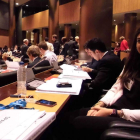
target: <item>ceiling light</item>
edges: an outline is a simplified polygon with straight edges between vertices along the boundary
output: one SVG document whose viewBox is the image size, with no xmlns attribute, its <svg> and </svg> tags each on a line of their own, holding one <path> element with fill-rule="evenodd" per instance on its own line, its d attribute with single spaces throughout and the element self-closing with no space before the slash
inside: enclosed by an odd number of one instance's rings
<svg viewBox="0 0 140 140">
<path fill-rule="evenodd" d="M 124 21 L 123 22 L 124 24 Z"/>
<path fill-rule="evenodd" d="M 114 21 L 116 21 L 115 19 Z"/>
<path fill-rule="evenodd" d="M 28 7 L 28 5 L 25 6 Z"/>
<path fill-rule="evenodd" d="M 77 25 L 77 24 L 76 23 L 76 25 Z"/>
<path fill-rule="evenodd" d="M 19 3 L 16 3 L 16 5 L 19 5 Z"/>
</svg>

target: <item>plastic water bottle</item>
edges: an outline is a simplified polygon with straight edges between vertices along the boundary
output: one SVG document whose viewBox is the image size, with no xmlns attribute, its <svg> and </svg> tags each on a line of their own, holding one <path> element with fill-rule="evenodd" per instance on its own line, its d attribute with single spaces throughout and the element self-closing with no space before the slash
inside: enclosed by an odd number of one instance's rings
<svg viewBox="0 0 140 140">
<path fill-rule="evenodd" d="M 26 95 L 26 70 L 24 66 L 24 62 L 20 62 L 19 64 L 20 66 L 18 70 L 17 71 L 17 93 L 22 95 Z"/>
</svg>

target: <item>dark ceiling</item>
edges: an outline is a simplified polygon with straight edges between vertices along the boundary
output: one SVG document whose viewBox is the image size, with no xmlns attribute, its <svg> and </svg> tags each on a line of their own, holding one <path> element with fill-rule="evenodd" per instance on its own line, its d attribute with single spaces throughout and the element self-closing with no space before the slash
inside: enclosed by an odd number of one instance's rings
<svg viewBox="0 0 140 140">
<path fill-rule="evenodd" d="M 39 12 L 49 9 L 49 5 L 48 0 L 30 0 L 30 1 L 26 3 L 22 6 L 23 10 L 23 17 L 25 17 Z M 73 0 L 59 0 L 59 4 L 62 5 L 72 1 L 75 1 Z"/>
</svg>

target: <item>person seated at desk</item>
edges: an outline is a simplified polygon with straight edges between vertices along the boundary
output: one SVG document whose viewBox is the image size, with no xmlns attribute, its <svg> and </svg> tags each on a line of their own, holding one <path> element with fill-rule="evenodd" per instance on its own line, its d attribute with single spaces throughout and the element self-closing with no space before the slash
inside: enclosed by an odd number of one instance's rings
<svg viewBox="0 0 140 140">
<path fill-rule="evenodd" d="M 38 46 L 33 45 L 29 47 L 27 51 L 27 56 L 28 54 L 29 58 L 32 62 L 33 63 L 28 64 L 27 68 L 32 68 L 36 63 L 37 65 L 35 67 L 50 66 L 49 61 L 47 60 L 45 60 L 41 62 L 38 64 L 37 64 L 41 59 L 40 55 L 40 51 L 38 47 Z"/>
<path fill-rule="evenodd" d="M 96 100 L 101 96 L 102 90 L 103 89 L 110 89 L 111 87 L 115 82 L 117 78 L 121 72 L 123 67 L 120 59 L 112 52 L 107 51 L 106 48 L 105 44 L 98 38 L 94 38 L 87 42 L 87 47 L 92 58 L 96 59 L 98 62 L 97 68 L 95 69 L 91 69 L 91 72 L 90 70 L 89 74 L 93 80 L 85 86 L 87 90 L 86 89 L 85 96 L 85 105 L 89 106 L 93 101 L 91 97 L 95 96 L 94 97 L 95 101 Z M 93 90 L 88 90 L 89 88 Z M 94 94 L 95 92 L 96 90 L 96 94 Z"/>
<path fill-rule="evenodd" d="M 0 64 L 5 64 L 5 62 L 2 58 L 2 51 L 0 51 Z"/>
<path fill-rule="evenodd" d="M 6 44 L 2 49 L 1 52 L 2 50 L 2 54 L 6 52 L 7 52 L 8 48 Z"/>
<path fill-rule="evenodd" d="M 7 54 L 10 58 L 12 56 L 12 52 L 10 48 L 8 48 Z"/>
<path fill-rule="evenodd" d="M 2 58 L 4 61 L 8 60 L 9 61 L 13 61 L 13 59 L 10 59 L 12 58 L 8 55 L 10 54 L 4 53 L 2 54 Z"/>
<path fill-rule="evenodd" d="M 79 67 L 82 67 L 82 70 L 89 73 L 90 75 L 90 73 L 93 69 L 97 69 L 98 64 L 99 62 L 95 59 L 93 58 L 90 52 L 89 48 L 87 48 L 87 44 L 85 44 L 84 49 L 88 56 L 90 56 L 92 59 L 92 61 L 85 64 L 83 64 Z"/>
<path fill-rule="evenodd" d="M 60 124 L 59 130 L 61 129 L 62 131 L 61 140 L 65 139 L 66 140 L 67 140 L 68 137 L 73 139 L 80 140 L 88 140 L 92 138 L 96 140 L 99 140 L 104 131 L 108 129 L 110 125 L 110 123 L 114 121 L 135 122 L 140 122 L 140 101 L 139 103 L 140 95 L 140 79 L 140 69 L 139 71 L 140 65 L 140 28 L 139 28 L 135 36 L 134 42 L 126 65 L 122 73 L 119 77 L 117 81 L 113 86 L 102 99 L 101 99 L 93 106 L 94 107 L 81 109 L 73 112 L 68 113 L 64 118 L 60 118 L 64 121 Z"/>
<path fill-rule="evenodd" d="M 48 47 L 46 43 L 42 41 L 43 42 L 40 42 L 38 46 L 39 46 L 40 51 L 43 56 L 46 56 L 46 60 L 48 60 L 51 66 L 55 60 L 56 61 L 57 61 L 57 57 L 55 53 L 51 51 L 48 50 Z"/>
<path fill-rule="evenodd" d="M 15 45 L 13 52 L 17 53 L 18 51 L 18 47 L 19 46 Z"/>
</svg>

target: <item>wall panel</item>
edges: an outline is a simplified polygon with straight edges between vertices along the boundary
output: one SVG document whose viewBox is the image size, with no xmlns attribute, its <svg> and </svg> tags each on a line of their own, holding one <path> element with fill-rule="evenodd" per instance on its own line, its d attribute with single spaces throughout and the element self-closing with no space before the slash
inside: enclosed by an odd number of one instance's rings
<svg viewBox="0 0 140 140">
<path fill-rule="evenodd" d="M 59 24 L 63 24 L 77 22 L 78 21 L 79 23 L 80 17 L 80 0 L 75 0 L 75 1 L 62 5 L 59 6 Z"/>
<path fill-rule="evenodd" d="M 122 13 L 126 12 L 133 11 L 140 9 L 140 0 L 113 0 L 113 14 Z"/>
<path fill-rule="evenodd" d="M 3 29 L 8 30 L 9 28 L 9 9 L 7 8 L 9 8 L 7 3 L 0 1 L 0 29 Z"/>
<path fill-rule="evenodd" d="M 49 14 L 49 10 L 45 10 L 47 11 L 40 12 L 36 14 L 23 18 L 22 19 L 22 30 L 29 30 L 38 28 L 47 27 L 48 27 Z"/>
</svg>

